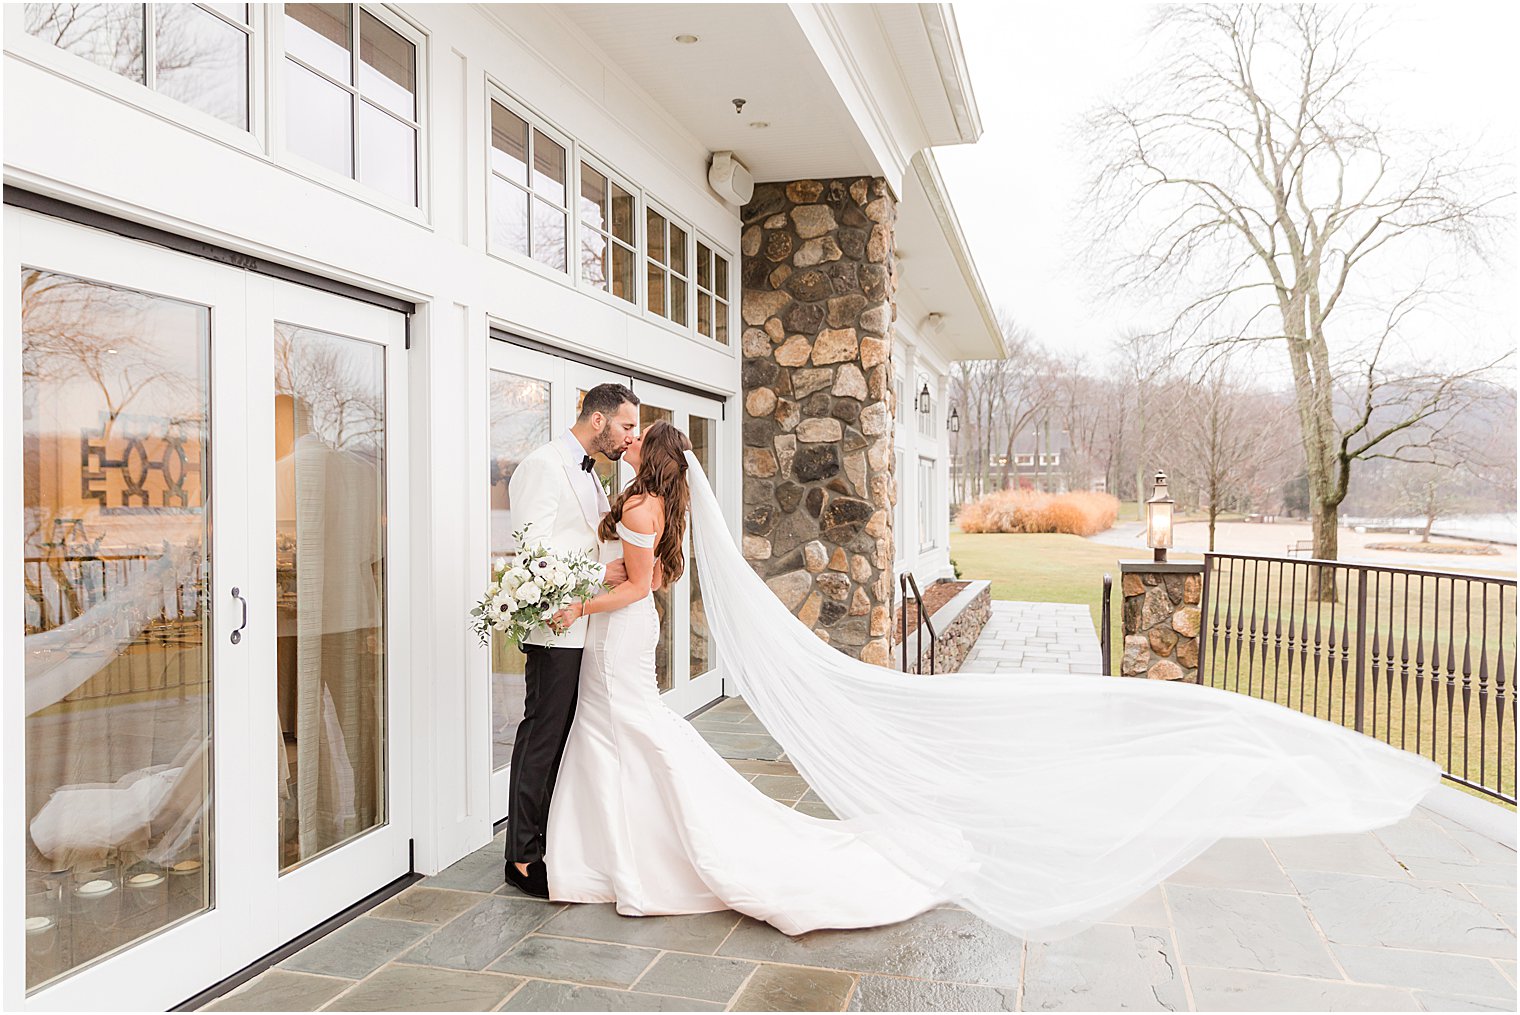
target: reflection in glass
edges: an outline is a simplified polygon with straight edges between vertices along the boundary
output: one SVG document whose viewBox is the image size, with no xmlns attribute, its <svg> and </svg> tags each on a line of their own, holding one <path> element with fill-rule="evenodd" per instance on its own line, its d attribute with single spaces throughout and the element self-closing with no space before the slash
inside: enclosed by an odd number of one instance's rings
<svg viewBox="0 0 1520 1015">
<path fill-rule="evenodd" d="M 292 61 L 286 59 L 287 95 L 286 140 L 290 149 L 299 155 L 349 177 L 353 175 L 352 97 L 350 93 Z"/>
<path fill-rule="evenodd" d="M 491 167 L 492 171 L 512 181 L 527 186 L 528 125 L 523 119 L 496 102 L 491 103 L 492 124 L 492 138 Z"/>
<path fill-rule="evenodd" d="M 669 255 L 668 262 L 673 272 L 683 275 L 688 274 L 686 259 L 687 233 L 672 222 L 669 228 Z"/>
<path fill-rule="evenodd" d="M 612 224 L 612 235 L 631 248 L 634 244 L 634 221 L 635 207 L 633 195 L 613 182 L 611 186 Z"/>
<path fill-rule="evenodd" d="M 688 318 L 687 291 L 687 284 L 685 280 L 673 274 L 669 277 L 670 291 L 670 308 L 669 319 L 677 324 L 686 325 Z"/>
<path fill-rule="evenodd" d="M 279 774 L 279 865 L 282 872 L 385 821 L 386 661 L 385 596 L 385 366 L 382 346 L 279 323 L 274 334 L 276 371 L 274 376 L 277 634 L 277 738 Z"/>
<path fill-rule="evenodd" d="M 210 801 L 211 703 L 210 611 L 207 602 L 210 318 L 208 308 L 24 267 L 21 280 L 22 381 L 22 617 L 25 699 L 25 916 L 28 989 L 79 967 L 211 905 Z"/>
<path fill-rule="evenodd" d="M 729 292 L 728 269 L 728 262 L 725 258 L 715 255 L 714 289 L 715 293 L 714 322 L 714 336 L 718 342 L 727 345 L 729 341 L 728 323 L 729 319 L 729 309 L 728 296 Z"/>
<path fill-rule="evenodd" d="M 657 687 L 661 692 L 669 690 L 673 686 L 674 628 L 671 610 L 672 594 L 669 586 L 662 586 L 653 596 L 660 624 L 660 633 L 656 648 Z M 645 402 L 640 405 L 640 430 L 647 430 L 655 421 L 673 422 L 672 411 Z"/>
<path fill-rule="evenodd" d="M 532 203 L 532 257 L 537 261 L 559 271 L 567 271 L 566 256 L 567 214 L 540 200 L 534 199 Z"/>
<path fill-rule="evenodd" d="M 634 201 L 632 195 L 589 164 L 581 162 L 580 232 L 580 255 L 582 277 L 588 284 L 635 303 L 634 280 L 636 257 L 633 249 Z"/>
<path fill-rule="evenodd" d="M 526 192 L 512 185 L 494 174 L 491 178 L 490 219 L 492 246 L 499 249 L 505 247 L 525 255 L 529 254 L 527 208 L 528 198 Z"/>
<path fill-rule="evenodd" d="M 611 284 L 614 295 L 631 303 L 636 301 L 635 286 L 636 256 L 632 250 L 615 243 L 612 249 L 612 273 Z"/>
<path fill-rule="evenodd" d="M 248 36 L 244 31 L 190 4 L 161 4 L 155 6 L 154 38 L 155 88 L 163 94 L 197 108 L 241 129 L 248 128 Z"/>
<path fill-rule="evenodd" d="M 550 440 L 550 383 L 493 370 L 490 375 L 490 559 L 512 556 L 517 548 L 511 538 L 514 530 L 509 495 L 509 482 L 517 466 L 526 455 Z M 523 715 L 524 685 L 524 656 L 515 645 L 494 633 L 491 642 L 492 768 L 497 771 L 509 765 L 517 727 Z"/>
<path fill-rule="evenodd" d="M 536 194 L 547 199 L 557 206 L 564 207 L 566 192 L 566 155 L 565 148 L 535 128 L 533 132 L 533 188 Z"/>
<path fill-rule="evenodd" d="M 651 261 L 648 265 L 647 272 L 647 305 L 651 311 L 662 316 L 667 316 L 665 301 L 665 272 L 655 263 Z"/>
<path fill-rule="evenodd" d="M 341 83 L 352 84 L 350 4 L 285 4 L 285 47 L 287 52 Z"/>
<path fill-rule="evenodd" d="M 360 113 L 359 136 L 360 144 L 359 181 L 412 206 L 417 203 L 416 168 L 416 129 L 361 99 L 359 103 Z"/>
<path fill-rule="evenodd" d="M 23 13 L 25 32 L 131 80 L 146 84 L 145 39 L 145 4 L 110 4 L 26 3 Z"/>
<path fill-rule="evenodd" d="M 416 120 L 416 49 L 412 43 L 368 12 L 361 9 L 359 84 L 361 92 L 370 99 L 408 120 Z"/>
<path fill-rule="evenodd" d="M 688 534 L 688 559 L 686 572 L 689 577 L 689 676 L 694 679 L 708 672 L 716 662 L 712 655 L 698 571 L 690 550 L 690 540 Z M 689 435 L 694 455 L 711 482 L 716 482 L 712 456 L 716 424 L 713 420 L 693 415 L 689 419 Z"/>
</svg>

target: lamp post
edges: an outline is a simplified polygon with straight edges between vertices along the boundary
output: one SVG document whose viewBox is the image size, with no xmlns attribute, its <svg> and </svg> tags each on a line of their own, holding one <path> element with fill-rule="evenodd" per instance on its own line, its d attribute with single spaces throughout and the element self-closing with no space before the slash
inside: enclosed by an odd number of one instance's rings
<svg viewBox="0 0 1520 1015">
<path fill-rule="evenodd" d="M 1167 481 L 1164 472 L 1158 471 L 1155 477 L 1153 495 L 1145 503 L 1147 527 L 1147 545 L 1154 550 L 1154 561 L 1159 563 L 1167 561 L 1167 550 L 1173 546 L 1173 518 L 1172 511 L 1174 503 L 1168 492 Z"/>
</svg>

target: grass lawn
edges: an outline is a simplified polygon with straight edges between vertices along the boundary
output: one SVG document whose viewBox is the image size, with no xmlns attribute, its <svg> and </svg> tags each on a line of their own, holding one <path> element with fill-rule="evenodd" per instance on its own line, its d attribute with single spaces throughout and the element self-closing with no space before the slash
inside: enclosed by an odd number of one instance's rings
<svg viewBox="0 0 1520 1015">
<path fill-rule="evenodd" d="M 1136 550 L 1093 543 L 1076 536 L 1057 534 L 951 533 L 951 554 L 966 579 L 990 579 L 992 598 L 1022 601 L 1080 603 L 1089 607 L 1096 630 L 1101 620 L 1102 577 L 1106 572 L 1112 576 L 1115 588 L 1111 599 L 1113 659 L 1115 667 L 1122 652 L 1120 577 L 1119 559 L 1141 559 Z M 1200 558 L 1177 554 L 1175 560 L 1196 560 Z"/>
</svg>

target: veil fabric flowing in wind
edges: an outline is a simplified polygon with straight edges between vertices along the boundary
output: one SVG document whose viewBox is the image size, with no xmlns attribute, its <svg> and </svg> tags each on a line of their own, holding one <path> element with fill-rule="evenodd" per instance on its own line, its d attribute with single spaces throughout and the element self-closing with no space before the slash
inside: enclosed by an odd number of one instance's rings
<svg viewBox="0 0 1520 1015">
<path fill-rule="evenodd" d="M 739 553 L 698 459 L 688 451 L 693 551 L 717 663 L 802 776 L 836 815 L 871 831 L 870 844 L 932 891 L 1016 935 L 1051 940 L 1074 932 L 1120 908 L 1224 838 L 1361 832 L 1400 821 L 1440 780 L 1434 763 L 1330 723 L 1258 699 L 1198 685 L 1082 675 L 1000 674 L 909 675 L 862 662 L 827 646 L 785 608 Z"/>
</svg>

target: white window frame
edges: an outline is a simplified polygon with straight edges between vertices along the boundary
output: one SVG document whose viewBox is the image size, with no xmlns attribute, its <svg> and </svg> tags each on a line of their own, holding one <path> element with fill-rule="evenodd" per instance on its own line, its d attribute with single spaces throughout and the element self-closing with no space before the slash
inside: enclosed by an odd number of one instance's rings
<svg viewBox="0 0 1520 1015">
<path fill-rule="evenodd" d="M 937 548 L 935 533 L 937 527 L 933 524 L 936 507 L 936 487 L 935 476 L 937 469 L 936 459 L 918 456 L 918 491 L 919 527 L 918 540 L 920 553 Z"/>
<path fill-rule="evenodd" d="M 23 4 L 5 4 L 3 17 L 6 56 L 17 58 L 39 69 L 88 88 L 97 93 L 245 153 L 268 160 L 265 148 L 269 88 L 267 46 L 272 5 L 251 3 L 248 23 L 244 26 L 248 39 L 248 128 L 240 129 L 221 119 L 63 49 L 26 32 Z"/>
<path fill-rule="evenodd" d="M 703 288 L 698 281 L 699 275 L 695 270 L 690 280 L 693 291 L 692 335 L 695 339 L 718 349 L 730 350 L 734 346 L 735 326 L 735 304 L 733 293 L 739 268 L 734 259 L 722 245 L 713 241 L 705 232 L 697 231 L 695 237 L 696 245 L 706 246 L 714 258 L 712 268 L 714 283 L 713 288 Z M 706 336 L 700 330 L 697 306 L 703 293 L 714 297 L 714 336 Z M 717 312 L 717 302 L 722 299 L 728 340 L 722 343 L 716 338 Z M 716 285 L 716 259 L 721 259 L 727 263 L 727 285 L 724 292 L 718 293 Z M 700 257 L 699 251 L 694 255 Z"/>
<path fill-rule="evenodd" d="M 685 219 L 670 212 L 667 205 L 645 192 L 644 203 L 645 227 L 643 231 L 643 243 L 641 273 L 644 277 L 642 311 L 644 317 L 677 334 L 700 338 L 695 325 L 695 245 L 696 231 Z M 668 248 L 666 263 L 654 261 L 650 256 L 650 241 L 647 225 L 648 214 L 651 210 L 665 219 L 667 247 L 670 227 L 675 226 L 685 232 L 686 274 L 679 276 L 686 284 L 686 324 L 681 324 L 649 308 L 647 276 L 650 263 L 658 264 L 666 275 L 666 308 L 671 305 L 669 297 L 669 279 L 676 274 L 668 263 Z"/>
<path fill-rule="evenodd" d="M 607 161 L 576 142 L 574 166 L 573 217 L 574 248 L 576 255 L 574 274 L 574 286 L 625 312 L 642 314 L 644 300 L 644 214 L 645 198 L 641 188 L 635 185 L 623 174 L 612 169 Z M 580 212 L 582 163 L 590 164 L 593 169 L 631 195 L 634 201 L 633 241 L 632 250 L 634 262 L 632 301 L 626 300 L 606 289 L 593 285 L 581 275 L 579 259 L 581 231 L 583 227 Z M 621 245 L 621 241 L 613 239 L 609 228 L 607 232 L 608 243 Z M 600 234 L 600 230 L 590 229 L 592 233 Z"/>
<path fill-rule="evenodd" d="M 1060 463 L 1060 457 L 1059 453 L 1042 453 L 1040 457 L 1040 463 L 1042 467 L 1058 467 Z"/>
<path fill-rule="evenodd" d="M 371 15 L 415 45 L 417 58 L 416 75 L 417 130 L 416 165 L 417 202 L 413 206 L 358 181 L 357 110 L 351 127 L 354 150 L 354 177 L 346 176 L 290 150 L 286 142 L 286 112 L 287 90 L 274 82 L 283 81 L 285 61 L 292 60 L 330 81 L 328 75 L 290 55 L 285 45 L 284 29 L 286 18 L 283 5 L 269 5 L 268 57 L 273 149 L 277 162 L 316 182 L 411 221 L 428 223 L 431 208 L 429 108 L 429 86 L 431 62 L 430 33 L 410 18 L 385 5 L 357 3 L 348 5 Z M 353 18 L 354 48 L 352 59 L 357 62 L 360 18 Z M 364 101 L 357 85 L 336 83 L 350 91 L 360 103 Z"/>
<path fill-rule="evenodd" d="M 1032 467 L 1034 464 L 1034 455 L 1031 453 L 1019 453 L 1014 455 L 1014 461 L 1015 467 Z"/>
</svg>

